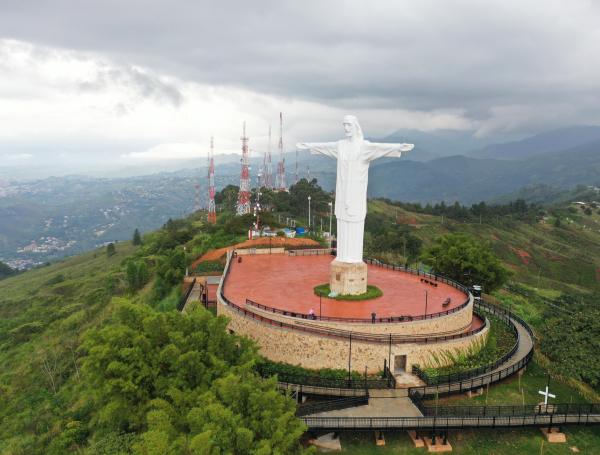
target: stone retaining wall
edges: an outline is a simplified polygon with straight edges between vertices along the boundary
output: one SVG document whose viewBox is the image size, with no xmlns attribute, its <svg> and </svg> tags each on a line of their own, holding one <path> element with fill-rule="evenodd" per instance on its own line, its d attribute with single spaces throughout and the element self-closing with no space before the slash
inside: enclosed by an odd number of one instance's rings
<svg viewBox="0 0 600 455">
<path fill-rule="evenodd" d="M 473 315 L 473 300 L 471 296 L 470 303 L 460 310 L 446 315 L 423 320 L 389 323 L 379 322 L 374 324 L 370 323 L 357 323 L 313 320 L 287 316 L 258 308 L 252 305 L 242 305 L 240 301 L 235 303 L 252 311 L 274 320 L 285 322 L 291 324 L 317 326 L 321 328 L 327 328 L 373 334 L 421 335 L 437 336 L 441 334 L 450 335 L 466 331 L 471 323 Z"/>
<path fill-rule="evenodd" d="M 227 316 L 230 320 L 228 327 L 234 332 L 254 339 L 260 347 L 261 354 L 274 361 L 279 361 L 314 369 L 324 368 L 347 369 L 350 346 L 349 340 L 322 336 L 274 326 L 246 317 L 227 305 L 222 299 L 219 291 L 217 298 L 217 314 Z M 474 343 L 483 342 L 488 333 L 487 327 L 473 336 L 435 343 L 420 344 L 414 343 L 392 344 L 391 349 L 388 343 L 374 343 L 352 340 L 351 369 L 363 373 L 366 366 L 368 373 L 375 373 L 382 369 L 391 352 L 392 367 L 396 356 L 406 355 L 406 371 L 411 371 L 413 364 L 418 364 L 422 367 L 447 365 L 449 360 L 445 353 L 467 350 Z"/>
</svg>

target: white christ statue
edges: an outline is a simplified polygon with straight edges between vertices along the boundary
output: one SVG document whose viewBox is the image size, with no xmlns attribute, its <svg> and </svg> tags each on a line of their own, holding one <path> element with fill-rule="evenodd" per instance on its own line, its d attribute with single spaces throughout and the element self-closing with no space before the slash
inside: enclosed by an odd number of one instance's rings
<svg viewBox="0 0 600 455">
<path fill-rule="evenodd" d="M 337 254 L 336 261 L 346 263 L 362 263 L 364 228 L 367 206 L 368 169 L 371 161 L 385 156 L 398 157 L 414 148 L 414 144 L 373 143 L 364 139 L 361 128 L 356 117 L 348 114 L 343 120 L 343 126 L 347 137 L 336 142 L 320 143 L 297 143 L 296 148 L 303 150 L 310 150 L 312 154 L 322 154 L 337 160 L 336 194 L 335 199 L 335 213 L 337 220 Z"/>
</svg>

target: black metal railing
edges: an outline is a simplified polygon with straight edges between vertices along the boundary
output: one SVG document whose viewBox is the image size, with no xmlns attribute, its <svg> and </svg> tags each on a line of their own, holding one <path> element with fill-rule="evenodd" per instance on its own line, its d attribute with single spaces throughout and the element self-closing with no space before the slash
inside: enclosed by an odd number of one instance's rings
<svg viewBox="0 0 600 455">
<path fill-rule="evenodd" d="M 261 304 L 250 299 L 246 299 L 246 304 L 268 312 L 285 316 L 309 320 L 313 320 L 333 322 L 354 323 L 401 323 L 417 321 L 428 319 L 432 319 L 448 315 L 460 311 L 469 305 L 470 301 L 467 297 L 467 300 L 456 307 L 446 310 L 440 312 L 432 313 L 425 315 L 416 315 L 394 316 L 375 318 L 350 318 L 322 316 L 314 314 L 310 314 L 280 309 Z"/>
<path fill-rule="evenodd" d="M 414 269 L 404 266 L 399 266 L 388 264 L 376 259 L 370 258 L 364 258 L 365 263 L 385 269 L 404 272 L 417 276 L 433 280 L 433 283 L 440 282 L 451 286 L 469 295 L 470 291 L 467 287 L 456 281 L 438 274 L 434 274 L 416 269 Z"/>
<path fill-rule="evenodd" d="M 226 304 L 233 310 L 245 316 L 269 325 L 294 331 L 312 334 L 325 337 L 374 343 L 386 344 L 415 343 L 420 344 L 435 343 L 470 337 L 480 332 L 489 327 L 489 321 L 483 316 L 475 312 L 485 323 L 474 329 L 464 332 L 449 335 L 435 336 L 418 336 L 396 335 L 392 334 L 384 335 L 372 334 L 329 328 L 313 325 L 299 325 L 272 319 L 266 317 L 241 307 L 230 300 L 221 293 L 221 297 Z"/>
<path fill-rule="evenodd" d="M 479 428 L 514 428 L 537 427 L 551 427 L 577 425 L 600 425 L 600 414 L 596 412 L 592 414 L 587 413 L 577 414 L 539 414 L 527 415 L 455 417 L 326 417 L 302 417 L 301 420 L 312 430 L 346 431 L 359 430 L 425 430 L 442 431 L 456 429 Z"/>
<path fill-rule="evenodd" d="M 567 403 L 560 403 L 556 404 L 518 405 L 471 406 L 424 406 L 420 409 L 424 416 L 455 417 L 475 417 L 494 416 L 498 417 L 515 416 L 541 415 L 546 414 L 596 415 L 600 415 L 600 404 L 596 403 L 585 403 L 581 404 Z"/>
<path fill-rule="evenodd" d="M 387 379 L 388 383 L 388 388 L 395 389 L 396 387 L 396 379 L 394 375 L 390 370 L 389 365 L 388 366 L 385 360 L 384 361 L 384 365 L 383 374 L 386 379 Z"/>
<path fill-rule="evenodd" d="M 366 376 L 362 378 L 357 378 L 353 377 L 347 378 L 337 378 L 307 375 L 279 372 L 258 365 L 257 368 L 259 375 L 264 377 L 277 376 L 278 382 L 322 388 L 353 389 L 382 389 L 395 387 L 395 379 L 387 369 L 380 378 Z"/>
<path fill-rule="evenodd" d="M 495 370 L 500 366 L 507 362 L 518 350 L 521 341 L 519 335 L 517 327 L 511 320 L 512 314 L 502 308 L 479 301 L 476 305 L 476 307 L 496 316 L 510 327 L 516 340 L 511 349 L 495 362 L 475 368 L 460 372 L 452 373 L 444 375 L 435 375 L 429 374 L 426 370 L 422 370 L 419 365 L 413 365 L 412 369 L 412 373 L 417 376 L 428 385 L 433 385 L 442 384 L 460 381 L 481 375 Z"/>
<path fill-rule="evenodd" d="M 194 278 L 191 283 L 185 290 L 182 295 L 177 306 L 177 311 L 182 311 L 196 283 L 197 278 Z"/>
<path fill-rule="evenodd" d="M 527 365 L 533 356 L 533 345 L 528 353 L 517 362 L 508 366 L 507 368 L 483 375 L 451 383 L 409 388 L 409 392 L 416 391 L 420 393 L 424 397 L 429 398 L 437 395 L 441 396 L 456 393 L 460 393 L 475 389 L 481 388 L 485 386 L 499 381 L 519 371 Z"/>
<path fill-rule="evenodd" d="M 317 402 L 313 402 L 302 404 L 297 408 L 296 415 L 299 416 L 304 416 L 317 413 L 338 410 L 359 406 L 366 405 L 369 403 L 369 396 L 367 392 L 365 395 L 349 397 L 338 398 L 334 400 L 330 400 Z"/>
<path fill-rule="evenodd" d="M 320 249 L 293 249 L 287 250 L 288 255 L 293 256 L 312 256 L 331 255 L 331 248 L 324 248 Z"/>
</svg>

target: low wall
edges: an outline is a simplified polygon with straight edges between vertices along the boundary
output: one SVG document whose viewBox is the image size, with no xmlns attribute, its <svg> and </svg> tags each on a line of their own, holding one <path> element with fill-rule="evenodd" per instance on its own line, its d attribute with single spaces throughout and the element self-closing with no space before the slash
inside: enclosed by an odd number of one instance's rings
<svg viewBox="0 0 600 455">
<path fill-rule="evenodd" d="M 423 344 L 413 343 L 392 344 L 364 342 L 353 340 L 351 350 L 349 339 L 328 337 L 296 331 L 267 324 L 244 316 L 225 303 L 218 291 L 217 298 L 217 314 L 226 316 L 230 319 L 228 328 L 234 332 L 254 339 L 260 347 L 261 354 L 274 361 L 279 361 L 314 369 L 324 368 L 347 369 L 349 354 L 351 359 L 351 369 L 363 373 L 366 366 L 368 373 L 375 373 L 381 370 L 385 361 L 391 358 L 392 366 L 395 356 L 406 356 L 406 371 L 412 371 L 412 364 L 418 364 L 422 367 L 430 365 L 443 365 L 448 363 L 446 352 L 464 351 L 474 343 L 482 342 L 488 334 L 488 327 L 473 336 L 440 342 Z"/>
<path fill-rule="evenodd" d="M 260 248 L 254 248 L 236 249 L 235 252 L 238 256 L 249 255 L 274 254 L 281 254 L 285 253 L 285 247 L 275 247 L 271 248 L 267 247 L 262 247 Z"/>
<path fill-rule="evenodd" d="M 460 310 L 450 314 L 429 319 L 389 323 L 384 322 L 370 323 L 357 323 L 314 320 L 288 316 L 261 309 L 252 305 L 246 304 L 244 308 L 274 320 L 299 325 L 304 325 L 308 324 L 322 328 L 327 328 L 373 334 L 417 335 L 427 335 L 432 336 L 451 335 L 467 331 L 472 321 L 473 313 L 473 300 L 471 295 L 469 304 Z"/>
</svg>

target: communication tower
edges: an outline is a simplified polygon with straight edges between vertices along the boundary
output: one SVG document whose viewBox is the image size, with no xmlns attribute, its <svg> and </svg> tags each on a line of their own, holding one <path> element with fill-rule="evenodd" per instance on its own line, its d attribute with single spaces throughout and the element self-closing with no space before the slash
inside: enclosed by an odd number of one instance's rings
<svg viewBox="0 0 600 455">
<path fill-rule="evenodd" d="M 216 209 L 214 197 L 215 197 L 215 191 L 214 168 L 214 143 L 213 138 L 211 135 L 210 149 L 209 153 L 208 174 L 208 201 L 209 199 L 208 208 L 208 222 L 212 224 L 216 224 Z"/>
<path fill-rule="evenodd" d="M 246 125 L 244 121 L 243 128 L 243 135 L 241 139 L 242 143 L 241 173 L 240 180 L 240 184 L 238 196 L 237 209 L 236 211 L 237 215 L 242 215 L 250 213 L 250 184 L 248 160 L 248 139 L 246 136 Z"/>
<path fill-rule="evenodd" d="M 286 181 L 285 174 L 285 161 L 283 153 L 283 123 L 282 114 L 280 111 L 280 134 L 278 147 L 279 149 L 279 160 L 278 164 L 277 185 L 277 190 L 282 191 L 287 191 Z"/>
</svg>

